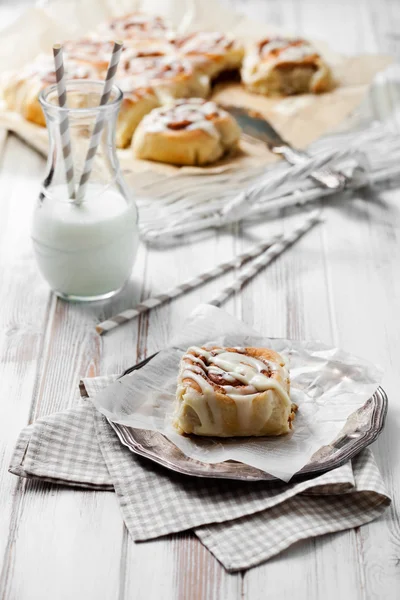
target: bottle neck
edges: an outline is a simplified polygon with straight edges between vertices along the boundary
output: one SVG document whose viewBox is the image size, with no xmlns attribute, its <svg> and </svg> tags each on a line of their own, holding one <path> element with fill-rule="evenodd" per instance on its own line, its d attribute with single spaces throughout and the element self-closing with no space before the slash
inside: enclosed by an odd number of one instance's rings
<svg viewBox="0 0 400 600">
<path fill-rule="evenodd" d="M 75 186 L 78 186 L 87 162 L 88 152 L 91 145 L 91 139 L 94 128 L 101 124 L 101 132 L 91 161 L 90 182 L 99 185 L 109 185 L 119 174 L 119 162 L 117 157 L 115 140 L 117 112 L 113 106 L 114 110 L 104 111 L 100 115 L 98 110 L 82 114 L 71 111 L 68 115 L 68 125 L 70 148 L 70 166 L 68 173 L 73 175 Z M 58 185 L 66 182 L 66 164 L 65 151 L 66 141 L 62 125 L 66 115 L 56 110 L 45 110 L 45 114 L 49 138 L 49 150 L 47 171 L 43 186 Z"/>
<path fill-rule="evenodd" d="M 70 80 L 66 82 L 66 91 L 67 103 L 65 107 L 59 106 L 57 85 L 51 86 L 43 91 L 39 97 L 45 115 L 49 139 L 49 149 L 47 171 L 43 184 L 44 192 L 55 186 L 67 185 L 70 198 L 74 198 L 74 192 L 85 178 L 81 175 L 87 170 L 90 174 L 88 181 L 97 186 L 109 186 L 121 175 L 116 151 L 115 138 L 117 117 L 123 94 L 115 85 L 112 89 L 108 103 L 100 106 L 104 83 L 100 81 L 84 80 Z"/>
</svg>

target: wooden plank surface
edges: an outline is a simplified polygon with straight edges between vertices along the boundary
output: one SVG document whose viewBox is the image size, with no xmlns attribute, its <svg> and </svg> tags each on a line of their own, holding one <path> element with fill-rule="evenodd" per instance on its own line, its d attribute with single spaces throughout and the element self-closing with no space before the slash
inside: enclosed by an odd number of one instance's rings
<svg viewBox="0 0 400 600">
<path fill-rule="evenodd" d="M 243 574 L 229 575 L 191 533 L 135 545 L 125 530 L 113 493 L 85 492 L 37 483 L 23 483 L 6 471 L 19 429 L 34 419 L 72 405 L 80 376 L 118 372 L 164 345 L 185 316 L 199 302 L 209 299 L 232 277 L 228 275 L 100 339 L 94 332 L 95 321 L 220 261 L 220 256 L 232 256 L 251 244 L 251 240 L 288 227 L 298 217 L 290 217 L 253 227 L 248 238 L 235 231 L 217 234 L 209 240 L 164 252 L 141 248 L 131 283 L 111 304 L 85 307 L 63 303 L 51 296 L 36 269 L 31 252 L 29 234 L 30 215 L 44 167 L 42 159 L 16 139 L 0 131 L 0 391 L 0 599 L 154 599 L 208 600 L 254 598 L 344 599 L 399 598 L 400 527 L 395 503 L 382 519 L 359 529 L 303 542 L 261 566 Z M 330 341 L 383 365 L 387 369 L 384 384 L 391 400 L 387 429 L 375 445 L 375 455 L 397 507 L 400 494 L 400 473 L 398 468 L 400 412 L 396 394 L 400 381 L 400 320 L 397 313 L 400 299 L 400 217 L 398 188 L 379 193 L 362 193 L 349 202 L 338 198 L 325 208 L 326 224 L 311 233 L 228 302 L 225 308 L 269 335 L 318 338 Z M 307 0 L 228 0 L 224 3 L 255 18 L 301 34 L 326 40 L 333 48 L 347 53 L 388 51 L 400 56 L 400 4 L 393 0 L 373 0 L 322 2 Z M 370 95 L 370 103 L 378 116 L 389 111 L 400 98 L 395 75 L 388 96 L 382 99 L 379 90 Z M 13 2 L 0 7 L 0 23 L 13 19 Z"/>
</svg>

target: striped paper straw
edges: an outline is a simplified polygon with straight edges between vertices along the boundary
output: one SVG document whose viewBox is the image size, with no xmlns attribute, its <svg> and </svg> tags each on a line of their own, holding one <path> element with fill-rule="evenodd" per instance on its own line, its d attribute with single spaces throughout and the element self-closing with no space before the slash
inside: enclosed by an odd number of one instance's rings
<svg viewBox="0 0 400 600">
<path fill-rule="evenodd" d="M 61 116 L 59 127 L 61 138 L 63 158 L 64 158 L 65 170 L 69 198 L 75 199 L 74 173 L 73 166 L 71 146 L 69 130 L 69 121 L 67 113 Z M 67 102 L 67 98 L 65 82 L 65 73 L 63 61 L 63 55 L 62 48 L 60 44 L 53 45 L 53 50 L 57 88 L 59 106 L 62 108 L 66 107 Z"/>
<path fill-rule="evenodd" d="M 211 270 L 197 276 L 171 289 L 164 294 L 160 294 L 146 300 L 131 309 L 126 310 L 96 326 L 96 331 L 100 334 L 105 333 L 115 328 L 119 325 L 127 322 L 157 306 L 159 306 L 182 294 L 192 290 L 201 285 L 227 272 L 233 268 L 240 266 L 249 260 L 259 255 L 283 237 L 279 235 L 272 238 L 270 240 L 256 245 L 248 251 L 236 257 L 230 261 L 223 263 L 215 267 Z"/>
<path fill-rule="evenodd" d="M 312 212 L 310 216 L 300 226 L 296 228 L 290 233 L 274 244 L 261 255 L 257 258 L 246 268 L 243 271 L 231 286 L 229 286 L 220 292 L 209 304 L 219 306 L 225 302 L 233 293 L 240 290 L 243 285 L 251 279 L 263 268 L 275 260 L 275 258 L 281 254 L 320 221 L 320 209 Z"/>
<path fill-rule="evenodd" d="M 100 140 L 105 121 L 105 119 L 100 111 L 97 116 L 89 144 L 89 146 L 85 161 L 84 168 L 79 182 L 78 191 L 78 201 L 82 201 L 86 192 L 86 188 L 91 172 L 94 159 Z M 116 74 L 123 46 L 123 41 L 115 41 L 105 80 L 104 86 L 100 102 L 100 106 L 106 105 L 110 97 Z"/>
</svg>

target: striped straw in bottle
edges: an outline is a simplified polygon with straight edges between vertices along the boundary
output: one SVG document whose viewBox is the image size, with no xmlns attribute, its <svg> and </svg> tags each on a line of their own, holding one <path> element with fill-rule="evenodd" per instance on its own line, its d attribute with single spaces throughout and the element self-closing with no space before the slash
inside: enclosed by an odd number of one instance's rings
<svg viewBox="0 0 400 600">
<path fill-rule="evenodd" d="M 69 130 L 69 122 L 67 113 L 61 115 L 61 119 L 59 125 L 65 169 L 66 179 L 68 190 L 69 199 L 75 199 L 74 173 L 73 166 L 71 146 Z M 62 48 L 60 44 L 53 45 L 53 52 L 55 68 L 55 72 L 59 105 L 62 108 L 66 107 L 67 102 L 67 98 L 65 82 L 65 74 Z"/>
<path fill-rule="evenodd" d="M 312 212 L 310 216 L 299 226 L 291 231 L 291 232 L 269 248 L 261 255 L 254 260 L 250 265 L 243 269 L 243 271 L 232 284 L 220 292 L 209 304 L 219 306 L 225 302 L 233 293 L 240 290 L 242 286 L 255 276 L 258 272 L 276 259 L 281 254 L 320 221 L 320 209 Z"/>
<path fill-rule="evenodd" d="M 92 134 L 91 136 L 83 170 L 79 183 L 77 196 L 80 203 L 85 195 L 87 184 L 89 180 L 94 160 L 101 136 L 105 121 L 105 119 L 100 111 L 97 116 Z M 102 94 L 100 101 L 100 106 L 106 105 L 110 97 L 116 74 L 123 46 L 123 41 L 115 41 L 114 44 L 111 57 L 106 76 Z"/>
</svg>

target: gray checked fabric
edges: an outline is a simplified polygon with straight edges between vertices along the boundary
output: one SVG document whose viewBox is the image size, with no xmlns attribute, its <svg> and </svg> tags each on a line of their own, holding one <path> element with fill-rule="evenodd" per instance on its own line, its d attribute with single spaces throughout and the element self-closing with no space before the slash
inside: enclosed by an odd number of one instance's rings
<svg viewBox="0 0 400 600">
<path fill-rule="evenodd" d="M 359 526 L 372 520 L 382 514 L 391 503 L 370 450 L 364 450 L 350 463 L 313 479 L 298 483 L 269 482 L 245 483 L 222 480 L 205 480 L 173 473 L 133 453 L 121 444 L 108 422 L 86 398 L 75 408 L 42 419 L 22 430 L 9 468 L 12 473 L 25 477 L 100 490 L 115 490 L 127 528 L 135 541 L 143 541 L 169 534 L 191 529 L 227 570 L 232 572 L 252 567 L 277 554 L 292 544 L 302 539 Z M 107 377 L 84 380 L 80 390 L 92 396 L 115 378 Z"/>
</svg>

